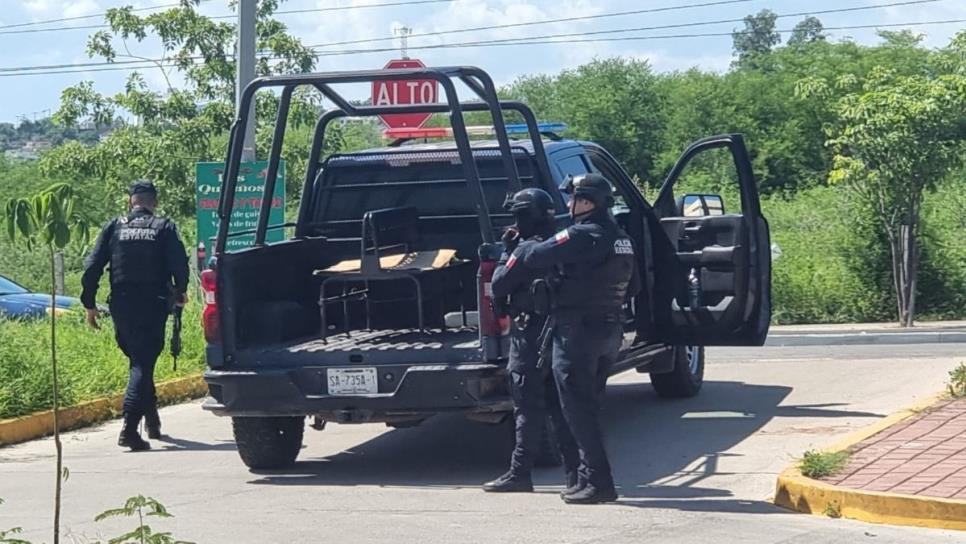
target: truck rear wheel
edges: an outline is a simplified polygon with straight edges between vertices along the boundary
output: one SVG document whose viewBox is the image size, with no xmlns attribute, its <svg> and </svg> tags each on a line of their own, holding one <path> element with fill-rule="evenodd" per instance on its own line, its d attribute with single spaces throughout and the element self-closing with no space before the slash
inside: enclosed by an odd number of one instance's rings
<svg viewBox="0 0 966 544">
<path fill-rule="evenodd" d="M 666 398 L 683 398 L 696 396 L 702 388 L 705 362 L 705 354 L 703 346 L 674 346 L 674 368 L 670 373 L 650 374 L 651 383 L 658 396 Z"/>
<path fill-rule="evenodd" d="M 233 432 L 240 457 L 245 465 L 253 469 L 275 469 L 289 467 L 294 463 L 302 445 L 304 429 L 304 417 L 232 417 Z"/>
</svg>

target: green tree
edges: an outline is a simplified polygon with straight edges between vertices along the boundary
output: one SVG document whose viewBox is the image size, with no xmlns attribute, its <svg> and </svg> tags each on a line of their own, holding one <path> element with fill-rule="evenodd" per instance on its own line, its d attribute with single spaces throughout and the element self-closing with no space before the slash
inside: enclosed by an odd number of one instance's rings
<svg viewBox="0 0 966 544">
<path fill-rule="evenodd" d="M 740 66 L 749 66 L 754 67 L 761 58 L 771 52 L 774 47 L 781 43 L 781 35 L 775 30 L 777 14 L 770 10 L 764 9 L 755 15 L 749 15 L 744 18 L 744 30 L 736 30 L 732 33 L 734 54 L 737 58 L 736 64 Z"/>
<path fill-rule="evenodd" d="M 38 244 L 48 249 L 51 280 L 51 285 L 55 284 L 55 251 L 64 249 L 73 239 L 88 240 L 88 224 L 76 210 L 76 200 L 69 184 L 56 184 L 30 198 L 9 199 L 5 208 L 5 216 L 8 238 L 12 241 L 19 236 L 29 249 Z M 56 480 L 53 543 L 58 544 L 59 538 L 62 481 L 68 476 L 63 466 L 62 444 L 60 438 L 59 403 L 59 389 L 56 342 L 56 294 L 52 287 L 50 314 L 50 339 L 53 399 L 54 438 L 56 451 Z"/>
<path fill-rule="evenodd" d="M 618 157 L 632 174 L 644 179 L 651 179 L 659 148 L 665 108 L 657 87 L 658 78 L 646 61 L 618 58 L 596 60 L 575 69 L 565 70 L 555 76 L 522 77 L 504 90 L 504 94 L 528 103 L 540 119 L 566 122 L 569 126 L 568 136 L 598 142 Z"/>
<path fill-rule="evenodd" d="M 137 517 L 138 525 L 134 530 L 109 540 L 109 544 L 192 544 L 187 542 L 175 539 L 170 532 L 154 532 L 151 527 L 145 524 L 145 517 L 170 518 L 174 517 L 167 510 L 164 505 L 155 499 L 139 495 L 127 499 L 124 506 L 120 508 L 107 510 L 96 516 L 95 521 L 99 522 L 105 519 L 117 517 Z"/>
<path fill-rule="evenodd" d="M 122 92 L 109 95 L 99 93 L 89 81 L 64 89 L 55 120 L 68 127 L 86 120 L 102 127 L 123 113 L 136 119 L 136 123 L 116 129 L 100 143 L 91 147 L 74 142 L 58 147 L 43 157 L 41 166 L 46 174 L 68 171 L 103 180 L 116 196 L 135 178 L 151 178 L 164 193 L 168 213 L 178 215 L 192 213 L 194 200 L 194 162 L 224 159 L 224 136 L 234 117 L 235 75 L 234 47 L 236 39 L 235 24 L 206 18 L 195 9 L 202 0 L 182 0 L 178 6 L 139 17 L 130 6 L 106 11 L 107 29 L 93 34 L 88 41 L 87 54 L 112 62 L 147 59 L 133 50 L 150 37 L 161 40 L 164 52 L 159 59 L 149 59 L 169 83 L 164 93 L 151 89 L 140 72 L 131 73 Z M 257 75 L 311 71 L 316 61 L 315 53 L 287 32 L 286 26 L 271 17 L 281 0 L 259 1 L 257 24 Z M 310 124 L 317 116 L 321 98 L 316 92 L 300 91 L 289 116 L 297 124 Z M 277 95 L 259 92 L 256 105 L 261 153 L 267 149 L 266 122 L 273 119 L 277 108 Z M 177 73 L 185 83 L 177 88 L 170 82 Z"/>
<path fill-rule="evenodd" d="M 792 33 L 787 42 L 789 46 L 795 46 L 813 43 L 826 40 L 826 35 L 823 25 L 819 19 L 813 16 L 808 16 L 798 23 L 793 29 Z"/>
<path fill-rule="evenodd" d="M 833 168 L 829 174 L 830 183 L 844 183 L 872 206 L 881 232 L 888 241 L 891 257 L 891 271 L 897 301 L 898 319 L 901 326 L 912 326 L 915 318 L 920 249 L 919 245 L 923 196 L 954 168 L 963 162 L 966 139 L 966 77 L 961 75 L 921 76 L 897 76 L 893 70 L 879 69 L 860 82 L 847 74 L 831 84 L 824 80 L 804 80 L 799 90 L 804 94 L 831 97 L 831 86 L 850 89 L 835 101 L 836 122 L 828 127 L 829 145 L 834 153 Z"/>
</svg>

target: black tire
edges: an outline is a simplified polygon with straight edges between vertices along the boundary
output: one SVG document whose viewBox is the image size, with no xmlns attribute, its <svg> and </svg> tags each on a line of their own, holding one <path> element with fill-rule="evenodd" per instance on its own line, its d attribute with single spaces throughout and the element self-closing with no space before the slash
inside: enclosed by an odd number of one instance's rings
<svg viewBox="0 0 966 544">
<path fill-rule="evenodd" d="M 666 398 L 684 398 L 696 396 L 702 388 L 705 363 L 705 355 L 704 348 L 699 346 L 674 346 L 674 368 L 670 373 L 650 374 L 651 383 L 658 396 Z"/>
<path fill-rule="evenodd" d="M 303 417 L 232 417 L 233 432 L 240 457 L 245 465 L 252 469 L 280 469 L 293 465 L 302 445 L 305 424 Z"/>
</svg>

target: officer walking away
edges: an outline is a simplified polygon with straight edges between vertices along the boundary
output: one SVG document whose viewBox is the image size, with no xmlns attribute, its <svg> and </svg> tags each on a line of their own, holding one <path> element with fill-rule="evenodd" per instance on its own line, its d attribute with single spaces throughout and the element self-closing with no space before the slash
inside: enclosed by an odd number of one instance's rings
<svg viewBox="0 0 966 544">
<path fill-rule="evenodd" d="M 512 319 L 510 351 L 508 365 L 511 395 L 514 403 L 515 441 L 509 471 L 498 478 L 483 485 L 483 490 L 489 492 L 532 492 L 531 470 L 540 451 L 541 435 L 549 412 L 560 443 L 565 466 L 575 480 L 579 459 L 576 444 L 563 419 L 555 386 L 548 368 L 537 368 L 541 345 L 538 341 L 548 316 L 537 314 L 531 289 L 536 280 L 546 278 L 548 269 L 529 267 L 519 261 L 518 256 L 532 246 L 551 237 L 554 232 L 554 204 L 550 195 L 542 190 L 529 187 L 513 195 L 510 211 L 514 214 L 516 222 L 503 236 L 505 251 L 492 279 L 493 299 L 509 303 L 503 306 Z"/>
<path fill-rule="evenodd" d="M 95 301 L 99 281 L 105 266 L 109 264 L 111 292 L 109 298 L 109 306 L 115 326 L 116 341 L 130 362 L 129 380 L 123 402 L 124 420 L 118 444 L 136 451 L 149 450 L 150 444 L 141 437 L 138 429 L 140 421 L 144 418 L 149 439 L 161 439 L 161 429 L 153 376 L 156 362 L 164 346 L 165 324 L 168 312 L 167 298 L 173 294 L 177 306 L 184 306 L 187 300 L 186 292 L 189 273 L 186 253 L 173 221 L 153 215 L 158 202 L 156 187 L 148 181 L 137 181 L 129 190 L 130 214 L 109 221 L 100 233 L 91 253 L 86 259 L 82 282 L 81 300 L 87 312 L 87 322 L 93 329 L 100 329 Z"/>
<path fill-rule="evenodd" d="M 557 273 L 555 299 L 552 369 L 564 415 L 579 448 L 580 462 L 578 482 L 563 493 L 563 501 L 575 504 L 592 504 L 615 501 L 617 495 L 599 424 L 601 401 L 610 367 L 616 362 L 623 339 L 622 305 L 639 291 L 640 285 L 632 241 L 619 227 L 610 212 L 614 202 L 612 187 L 608 180 L 599 174 L 587 174 L 568 179 L 560 189 L 571 195 L 570 210 L 574 225 L 557 233 L 554 237 L 531 247 L 521 255 L 524 266 L 536 268 L 554 267 Z"/>
</svg>

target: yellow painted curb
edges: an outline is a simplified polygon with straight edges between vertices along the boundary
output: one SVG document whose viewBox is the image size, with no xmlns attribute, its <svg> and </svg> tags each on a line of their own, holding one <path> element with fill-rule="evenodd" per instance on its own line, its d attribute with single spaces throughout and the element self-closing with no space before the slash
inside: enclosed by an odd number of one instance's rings
<svg viewBox="0 0 966 544">
<path fill-rule="evenodd" d="M 774 500 L 776 505 L 801 512 L 819 515 L 828 515 L 833 512 L 844 517 L 868 522 L 933 528 L 966 530 L 966 501 L 851 489 L 837 486 L 802 476 L 796 464 L 782 471 L 778 478 Z M 902 421 L 943 400 L 947 395 L 941 394 L 930 398 L 889 416 L 853 434 L 825 451 L 842 451 Z"/>
<path fill-rule="evenodd" d="M 112 418 L 120 411 L 124 395 L 116 395 L 81 403 L 77 405 L 60 409 L 60 430 L 64 431 L 91 425 Z M 0 420 L 0 447 L 36 439 L 53 433 L 53 411 L 49 410 L 15 418 Z M 207 386 L 200 374 L 158 384 L 156 388 L 159 403 L 170 404 L 187 399 L 198 398 L 207 394 Z"/>
</svg>

